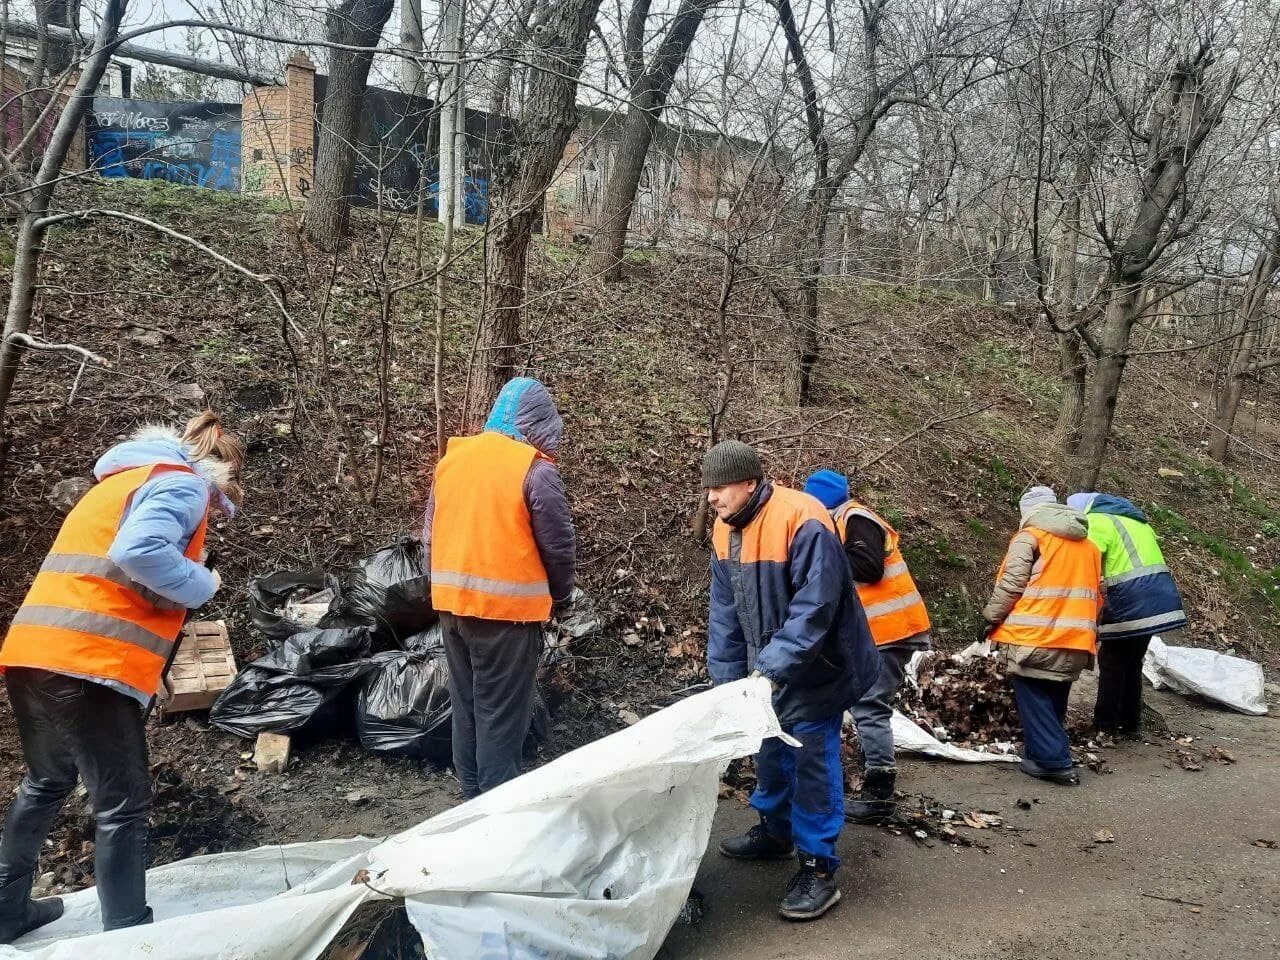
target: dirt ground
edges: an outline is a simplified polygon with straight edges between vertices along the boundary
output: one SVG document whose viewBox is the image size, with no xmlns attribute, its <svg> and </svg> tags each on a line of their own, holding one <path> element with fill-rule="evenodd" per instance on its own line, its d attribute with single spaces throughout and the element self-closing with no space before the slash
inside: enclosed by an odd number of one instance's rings
<svg viewBox="0 0 1280 960">
<path fill-rule="evenodd" d="M 1239 716 L 1148 689 L 1148 696 L 1177 734 L 1193 736 L 1196 753 L 1220 745 L 1237 758 L 1234 764 L 1206 762 L 1202 771 L 1187 771 L 1174 762 L 1167 738 L 1107 750 L 1111 774 L 1086 772 L 1080 788 L 1059 788 L 1029 779 L 1011 765 L 962 765 L 904 760 L 899 787 L 931 794 L 960 810 L 998 810 L 1012 829 L 984 831 L 990 849 L 921 845 L 878 828 L 849 826 L 841 839 L 843 901 L 824 919 L 807 925 L 790 925 L 776 916 L 776 905 L 793 866 L 737 864 L 714 853 L 715 842 L 752 824 L 754 817 L 736 802 L 723 802 L 697 884 L 706 897 L 709 912 L 698 925 L 673 929 L 660 960 L 754 960 L 876 958 L 971 960 L 994 958 L 1270 958 L 1280 955 L 1280 849 L 1254 845 L 1257 840 L 1280 842 L 1280 757 L 1276 749 L 1280 720 Z M 1113 831 L 1115 842 L 1098 845 L 1091 840 L 1100 828 Z M 1018 808 L 1018 799 L 1033 801 L 1029 811 Z"/>
</svg>

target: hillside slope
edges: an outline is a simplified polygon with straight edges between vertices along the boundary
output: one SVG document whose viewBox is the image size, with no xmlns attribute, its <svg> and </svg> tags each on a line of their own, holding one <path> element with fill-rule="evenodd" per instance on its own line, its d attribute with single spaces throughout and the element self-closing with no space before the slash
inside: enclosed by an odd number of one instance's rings
<svg viewBox="0 0 1280 960">
<path fill-rule="evenodd" d="M 78 371 L 65 356 L 37 355 L 26 360 L 12 408 L 15 429 L 0 507 L 0 619 L 8 619 L 45 551 L 60 516 L 46 495 L 61 478 L 83 476 L 100 450 L 144 420 L 176 420 L 211 402 L 251 441 L 247 510 L 220 534 L 229 583 L 220 612 L 237 613 L 249 575 L 296 563 L 340 564 L 417 524 L 436 450 L 432 391 L 433 285 L 423 284 L 400 295 L 391 317 L 387 403 L 392 425 L 379 501 L 365 503 L 381 411 L 377 381 L 380 290 L 408 277 L 415 256 L 413 224 L 360 219 L 357 240 L 337 265 L 299 244 L 290 214 L 239 197 L 156 184 L 112 183 L 95 200 L 172 225 L 248 266 L 282 277 L 296 333 L 287 328 L 259 285 L 215 264 L 197 250 L 130 225 L 100 219 L 54 236 L 46 262 L 42 336 L 82 344 L 111 358 L 115 369 Z M 726 337 L 735 372 L 726 432 L 759 443 L 777 480 L 793 484 L 821 465 L 854 471 L 865 496 L 899 527 L 944 644 L 965 643 L 977 633 L 977 610 L 1016 518 L 1016 496 L 1032 481 L 1062 486 L 1064 470 L 1050 437 L 1057 398 L 1056 354 L 1041 330 L 1013 313 L 905 288 L 832 281 L 825 292 L 828 331 L 815 406 L 798 410 L 779 403 L 785 352 L 777 304 L 756 280 L 744 276 L 730 301 Z M 685 678 L 696 673 L 695 643 L 674 643 L 686 629 L 696 642 L 705 613 L 706 553 L 688 534 L 697 503 L 697 469 L 722 361 L 715 309 L 722 269 L 716 261 L 687 254 L 637 253 L 624 282 L 603 288 L 584 272 L 578 250 L 536 245 L 528 312 L 530 371 L 552 385 L 568 421 L 561 463 L 580 523 L 583 585 L 609 602 L 615 625 L 595 667 L 603 676 L 652 676 L 664 663 Z M 1177 354 L 1134 359 L 1103 481 L 1150 510 L 1193 611 L 1189 642 L 1242 651 L 1276 667 L 1280 616 L 1280 487 L 1273 465 L 1280 446 L 1280 415 L 1274 395 L 1256 399 L 1249 445 L 1229 472 L 1203 457 L 1208 393 Z M 471 251 L 450 281 L 443 386 L 448 433 L 456 429 L 481 287 L 480 232 L 466 232 Z M 322 366 L 318 314 L 331 278 L 328 375 Z M 357 451 L 349 457 L 334 410 L 340 409 Z M 258 639 L 238 630 L 239 654 L 260 650 Z M 422 261 L 434 263 L 436 237 L 428 226 Z M 617 644 L 621 632 L 637 632 L 641 644 Z"/>
</svg>

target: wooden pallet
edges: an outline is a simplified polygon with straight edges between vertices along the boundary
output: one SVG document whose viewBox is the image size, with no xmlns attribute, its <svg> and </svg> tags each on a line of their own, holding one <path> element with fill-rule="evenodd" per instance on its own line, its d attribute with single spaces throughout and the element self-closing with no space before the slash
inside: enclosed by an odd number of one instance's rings
<svg viewBox="0 0 1280 960">
<path fill-rule="evenodd" d="M 236 675 L 237 669 L 225 621 L 188 622 L 180 636 L 178 650 L 168 674 L 159 708 L 164 715 L 197 710 L 208 709 Z"/>
</svg>

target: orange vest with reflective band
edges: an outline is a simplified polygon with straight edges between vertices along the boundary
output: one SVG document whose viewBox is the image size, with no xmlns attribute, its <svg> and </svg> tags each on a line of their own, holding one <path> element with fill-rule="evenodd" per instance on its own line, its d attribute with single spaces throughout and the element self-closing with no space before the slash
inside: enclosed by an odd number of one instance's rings
<svg viewBox="0 0 1280 960">
<path fill-rule="evenodd" d="M 833 517 L 842 545 L 846 538 L 848 520 L 855 515 L 869 519 L 883 530 L 885 542 L 884 574 L 881 580 L 871 584 L 855 583 L 876 646 L 897 642 L 928 631 L 931 626 L 926 607 L 900 550 L 898 534 L 887 522 L 864 505 L 851 500 L 834 510 Z"/>
<path fill-rule="evenodd" d="M 831 531 L 833 525 L 830 515 L 816 498 L 802 492 L 775 484 L 771 494 L 757 516 L 741 533 L 740 556 L 736 559 L 743 564 L 767 562 L 784 564 L 788 562 L 791 544 L 797 531 L 807 520 L 816 519 Z M 734 528 L 717 517 L 713 528 L 712 543 L 718 558 L 723 561 L 730 558 L 730 543 Z"/>
<path fill-rule="evenodd" d="M 25 667 L 117 681 L 148 697 L 155 696 L 167 657 L 183 626 L 186 610 L 131 580 L 108 556 L 133 494 L 156 474 L 171 471 L 191 472 L 187 468 L 164 464 L 134 468 L 109 476 L 90 489 L 70 512 L 12 624 L 0 650 L 0 671 L 8 667 Z M 184 552 L 189 559 L 198 560 L 203 551 L 207 527 L 206 514 Z"/>
<path fill-rule="evenodd" d="M 433 607 L 456 615 L 511 622 L 540 622 L 549 618 L 552 602 L 547 574 L 539 554 L 524 493 L 525 480 L 536 459 L 542 456 L 533 446 L 488 430 L 476 436 L 450 438 L 446 453 L 436 466 L 431 541 L 431 583 Z"/>
<path fill-rule="evenodd" d="M 1102 604 L 1100 589 L 1102 569 L 1100 552 L 1089 539 L 1075 541 L 1028 526 L 1022 532 L 1030 533 L 1037 541 L 1039 555 L 1026 588 L 1008 616 L 990 635 L 991 641 L 1033 647 L 1080 650 L 1095 654 L 1097 646 L 1097 622 Z M 1003 576 L 1005 565 L 1003 561 L 996 580 Z"/>
</svg>

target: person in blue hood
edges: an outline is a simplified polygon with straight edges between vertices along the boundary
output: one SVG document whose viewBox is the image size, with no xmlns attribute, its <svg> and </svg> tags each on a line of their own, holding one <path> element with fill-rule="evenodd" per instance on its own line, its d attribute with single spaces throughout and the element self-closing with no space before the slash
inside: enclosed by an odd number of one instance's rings
<svg viewBox="0 0 1280 960">
<path fill-rule="evenodd" d="M 1099 686 L 1094 715 L 1095 726 L 1104 733 L 1136 738 L 1140 727 L 1143 660 L 1152 636 L 1186 627 L 1187 620 L 1180 595 L 1146 514 L 1125 497 L 1093 492 L 1073 494 L 1067 504 L 1085 512 L 1089 525 L 1089 538 L 1102 552 L 1105 604 L 1099 629 Z"/>
<path fill-rule="evenodd" d="M 454 767 L 465 799 L 471 799 L 518 776 L 535 703 L 537 669 L 543 649 L 543 621 L 570 602 L 575 586 L 576 536 L 565 488 L 554 459 L 565 427 L 549 390 L 537 380 L 520 376 L 503 385 L 481 434 L 452 438 L 436 467 L 423 527 L 423 543 L 431 575 L 433 607 L 440 613 L 452 706 Z"/>
<path fill-rule="evenodd" d="M 238 475 L 246 456 L 242 443 L 222 430 L 216 415 L 208 411 L 191 420 L 183 433 L 151 426 L 103 454 L 94 468 L 96 483 L 69 512 L 0 649 L 0 662 L 28 768 L 7 814 L 0 839 L 0 943 L 8 943 L 62 915 L 59 899 L 29 899 L 38 857 L 56 815 L 79 778 L 85 782 L 95 819 L 95 876 L 103 929 L 110 930 L 152 922 L 146 899 L 148 819 L 152 795 L 143 711 L 158 689 L 186 613 L 207 603 L 222 585 L 218 571 L 206 568 L 205 536 L 212 514 L 233 515 L 242 495 Z"/>
</svg>

